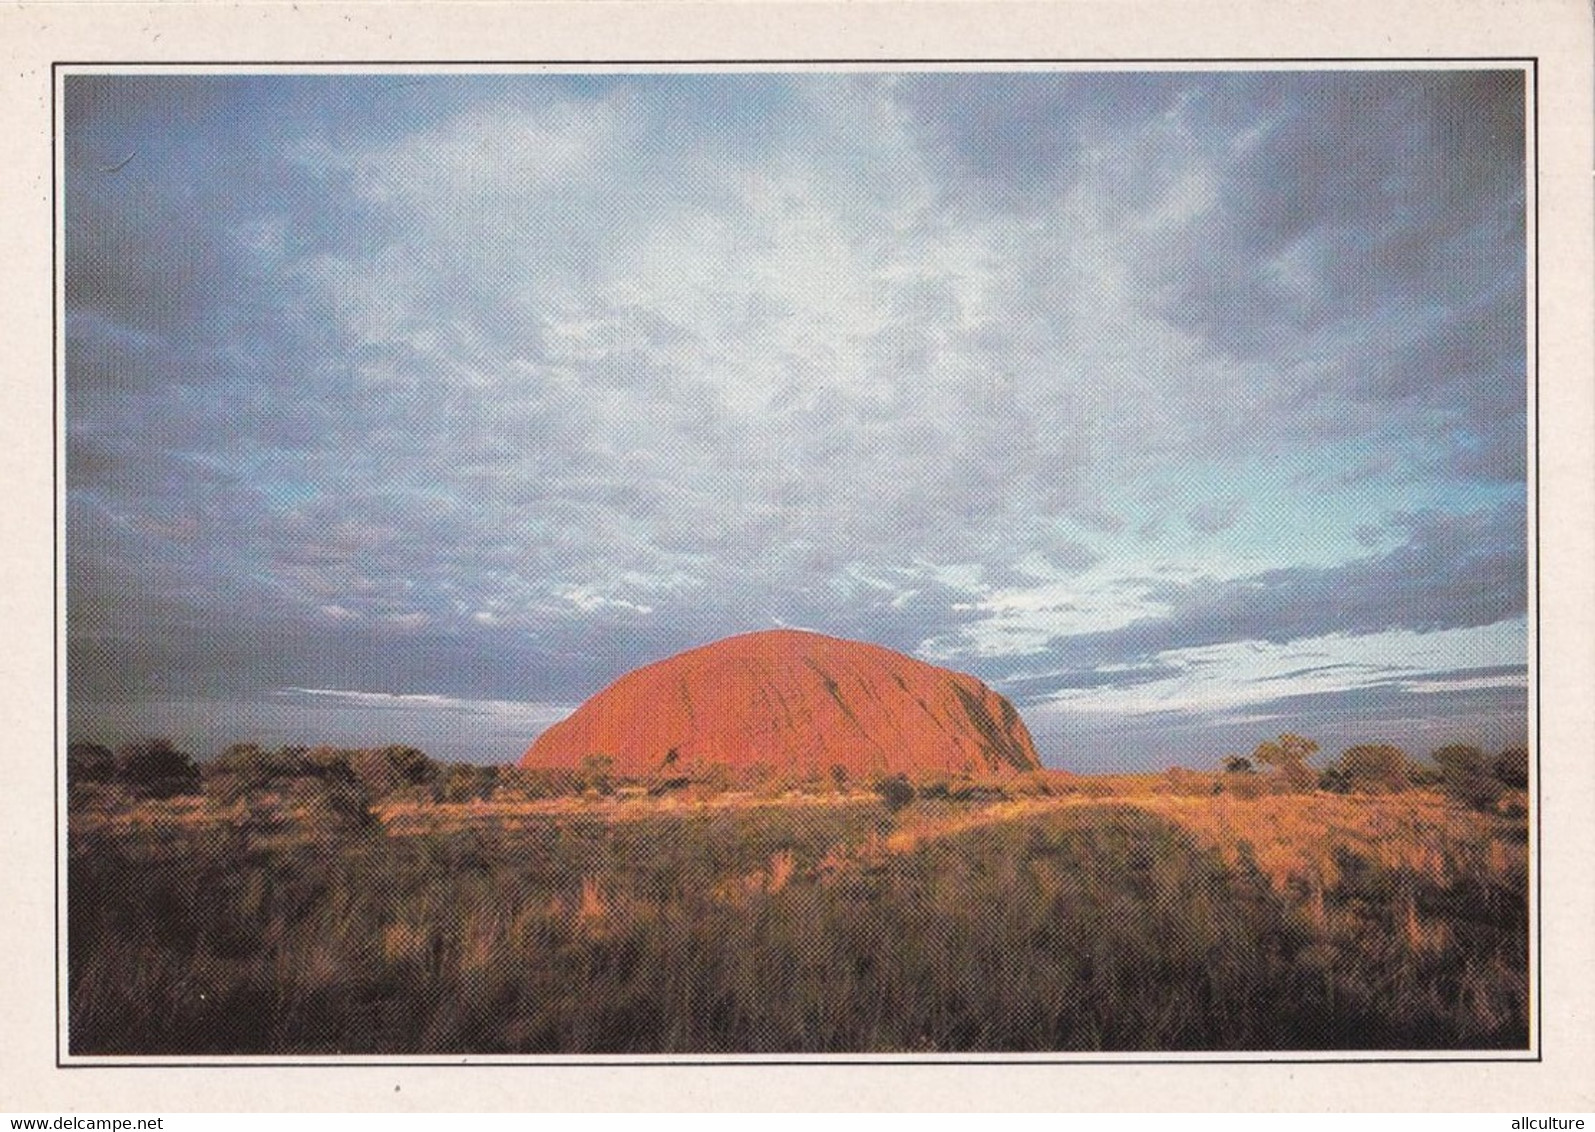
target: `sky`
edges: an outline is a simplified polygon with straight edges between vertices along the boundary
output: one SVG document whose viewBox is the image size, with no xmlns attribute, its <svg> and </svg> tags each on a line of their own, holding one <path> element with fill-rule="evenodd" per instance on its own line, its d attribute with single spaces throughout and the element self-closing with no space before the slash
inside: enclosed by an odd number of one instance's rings
<svg viewBox="0 0 1595 1132">
<path fill-rule="evenodd" d="M 61 106 L 67 722 L 71 738 L 112 743 L 159 733 L 204 756 L 234 741 L 417 745 L 442 759 L 516 759 L 538 732 L 631 668 L 727 635 L 784 625 L 872 642 L 979 676 L 1016 703 L 1047 764 L 1084 771 L 1208 765 L 1288 729 L 1337 747 L 1386 740 L 1421 755 L 1444 742 L 1521 743 L 1527 720 L 1525 78 L 1517 70 L 882 71 L 855 72 L 67 74 Z"/>
</svg>

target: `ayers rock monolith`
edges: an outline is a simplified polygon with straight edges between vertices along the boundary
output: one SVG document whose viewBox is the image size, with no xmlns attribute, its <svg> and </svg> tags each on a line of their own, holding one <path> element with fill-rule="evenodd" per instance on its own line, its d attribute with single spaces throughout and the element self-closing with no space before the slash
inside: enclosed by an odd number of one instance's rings
<svg viewBox="0 0 1595 1132">
<path fill-rule="evenodd" d="M 575 767 L 594 754 L 610 757 L 616 774 L 632 777 L 691 772 L 719 764 L 738 772 L 761 764 L 784 776 L 831 775 L 840 766 L 853 781 L 898 773 L 996 774 L 1040 769 L 1031 737 L 1011 703 L 974 677 L 931 665 L 882 647 L 801 631 L 773 630 L 728 638 L 634 670 L 584 703 L 576 712 L 541 735 L 522 759 L 524 767 Z"/>
</svg>

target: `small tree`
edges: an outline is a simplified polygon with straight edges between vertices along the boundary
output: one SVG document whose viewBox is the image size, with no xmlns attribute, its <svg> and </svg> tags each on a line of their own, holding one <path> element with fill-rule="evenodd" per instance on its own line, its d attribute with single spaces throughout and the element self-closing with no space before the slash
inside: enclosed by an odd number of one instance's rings
<svg viewBox="0 0 1595 1132">
<path fill-rule="evenodd" d="M 1476 747 L 1452 743 L 1433 752 L 1432 759 L 1438 770 L 1440 783 L 1447 793 L 1476 809 L 1490 809 L 1506 789 L 1494 775 L 1493 761 Z"/>
<path fill-rule="evenodd" d="M 1320 749 L 1316 741 L 1291 733 L 1279 735 L 1278 741 L 1266 741 L 1257 747 L 1252 756 L 1254 764 L 1271 768 L 1290 790 L 1303 791 L 1312 789 L 1318 778 L 1306 763 Z"/>
<path fill-rule="evenodd" d="M 1256 748 L 1253 755 L 1254 762 L 1277 768 L 1282 768 L 1307 762 L 1319 749 L 1319 745 L 1313 740 L 1291 733 L 1284 733 L 1275 741 L 1265 741 Z"/>
<path fill-rule="evenodd" d="M 116 778 L 133 792 L 154 798 L 164 798 L 198 791 L 200 772 L 191 758 L 166 739 L 152 739 L 123 745 L 115 754 Z"/>
<path fill-rule="evenodd" d="M 1233 755 L 1225 758 L 1223 763 L 1225 772 L 1231 774 L 1254 774 L 1254 767 L 1250 760 L 1243 756 Z"/>
<path fill-rule="evenodd" d="M 461 803 L 488 798 L 494 793 L 500 769 L 494 766 L 480 766 L 464 763 L 448 765 L 441 780 L 433 786 L 435 800 L 447 803 Z"/>
<path fill-rule="evenodd" d="M 1407 789 L 1412 780 L 1411 762 L 1400 748 L 1384 744 L 1363 744 L 1348 748 L 1341 755 L 1338 766 L 1350 790 L 1355 792 L 1376 793 L 1398 792 Z"/>
<path fill-rule="evenodd" d="M 1512 747 L 1504 750 L 1495 758 L 1492 770 L 1495 778 L 1506 786 L 1515 789 L 1526 789 L 1528 784 L 1528 771 L 1529 767 L 1528 752 L 1525 747 Z"/>
<path fill-rule="evenodd" d="M 443 776 L 443 767 L 419 749 L 405 745 L 392 745 L 382 748 L 353 750 L 346 753 L 349 764 L 362 784 L 375 800 L 403 792 L 425 798 L 432 797 L 432 788 Z"/>
</svg>

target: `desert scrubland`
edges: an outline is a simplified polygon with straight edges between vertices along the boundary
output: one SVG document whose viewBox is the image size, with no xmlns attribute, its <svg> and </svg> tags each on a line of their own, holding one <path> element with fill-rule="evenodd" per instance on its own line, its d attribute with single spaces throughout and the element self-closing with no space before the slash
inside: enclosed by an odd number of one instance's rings
<svg viewBox="0 0 1595 1132">
<path fill-rule="evenodd" d="M 407 747 L 365 751 L 236 749 L 200 768 L 163 743 L 120 750 L 74 747 L 68 805 L 68 1041 L 73 1055 L 628 1054 L 1525 1049 L 1529 1040 L 1528 821 L 1524 754 L 1449 749 L 1424 765 L 1351 752 L 1309 777 L 1301 760 L 1264 757 L 1226 771 L 1088 777 L 1048 771 L 996 779 L 737 781 L 723 771 L 651 782 L 613 778 L 602 760 L 570 773 L 439 765 Z"/>
</svg>

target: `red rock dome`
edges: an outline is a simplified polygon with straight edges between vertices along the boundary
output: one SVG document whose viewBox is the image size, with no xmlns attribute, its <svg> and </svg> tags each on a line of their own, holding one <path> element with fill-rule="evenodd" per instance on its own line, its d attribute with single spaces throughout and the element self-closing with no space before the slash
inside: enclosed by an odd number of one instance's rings
<svg viewBox="0 0 1595 1132">
<path fill-rule="evenodd" d="M 882 647 L 800 631 L 773 630 L 728 638 L 634 670 L 584 703 L 573 714 L 541 735 L 520 762 L 523 767 L 575 767 L 594 754 L 610 757 L 615 773 L 629 777 L 689 772 L 720 763 L 735 771 L 763 764 L 776 773 L 797 776 L 829 774 L 839 766 L 853 779 L 928 772 L 989 774 L 1040 769 L 1027 729 L 1010 702 L 971 676 L 931 665 Z"/>
</svg>

